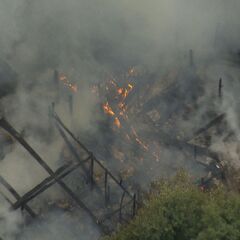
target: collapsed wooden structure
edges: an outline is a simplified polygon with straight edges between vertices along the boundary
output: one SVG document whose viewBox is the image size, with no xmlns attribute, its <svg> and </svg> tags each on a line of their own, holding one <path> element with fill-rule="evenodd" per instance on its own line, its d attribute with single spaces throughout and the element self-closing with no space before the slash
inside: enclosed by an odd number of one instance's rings
<svg viewBox="0 0 240 240">
<path fill-rule="evenodd" d="M 94 155 L 66 126 L 54 110 L 54 104 L 50 112 L 50 120 L 58 131 L 64 141 L 65 145 L 72 154 L 74 161 L 68 161 L 54 171 L 24 139 L 5 118 L 0 118 L 0 127 L 6 131 L 22 145 L 39 165 L 50 175 L 22 196 L 0 175 L 0 184 L 13 196 L 16 201 L 12 202 L 6 195 L 6 199 L 11 205 L 14 210 L 21 208 L 34 218 L 39 216 L 30 205 L 31 201 L 33 200 L 52 186 L 56 184 L 73 200 L 78 208 L 82 209 L 89 215 L 92 220 L 105 234 L 115 230 L 118 224 L 126 222 L 135 216 L 138 202 L 136 194 L 130 192 L 125 185 L 122 180 L 112 174 Z M 155 127 L 153 121 L 145 115 L 146 121 L 155 131 L 149 131 L 149 137 L 157 137 L 162 144 L 176 148 L 180 150 L 183 149 L 194 156 L 194 160 L 201 156 L 209 156 L 216 164 L 220 164 L 218 153 L 211 151 L 206 147 L 200 146 L 191 142 L 195 137 L 205 132 L 210 128 L 220 122 L 225 118 L 225 114 L 221 114 L 194 133 L 191 139 L 178 139 L 166 133 L 160 129 Z M 85 181 L 85 185 L 86 189 L 75 189 L 63 180 L 75 172 L 80 169 Z M 174 83 L 170 89 L 166 94 L 161 94 L 162 101 L 169 98 L 167 94 L 177 92 L 177 87 Z M 154 97 L 144 106 L 143 111 L 146 111 L 150 105 L 154 105 L 155 102 L 160 101 L 158 97 Z M 72 103 L 73 99 L 69 98 L 70 113 L 72 113 Z M 170 115 L 166 114 L 166 117 L 160 121 L 165 121 Z M 94 206 L 97 200 L 98 209 Z"/>
<path fill-rule="evenodd" d="M 0 127 L 6 131 L 20 143 L 40 166 L 50 175 L 22 196 L 20 196 L 14 188 L 0 175 L 0 184 L 17 200 L 13 202 L 6 197 L 6 199 L 11 205 L 13 210 L 20 209 L 25 210 L 32 218 L 36 218 L 37 214 L 29 205 L 30 202 L 53 185 L 58 184 L 70 197 L 76 204 L 80 208 L 84 210 L 91 218 L 96 225 L 105 233 L 113 231 L 119 223 L 122 223 L 134 217 L 137 209 L 137 201 L 136 194 L 130 193 L 124 185 L 121 179 L 117 179 L 79 140 L 64 124 L 58 115 L 53 110 L 52 117 L 55 125 L 67 146 L 73 155 L 76 161 L 64 164 L 55 171 L 52 170 L 46 162 L 40 156 L 21 136 L 6 119 L 2 118 L 0 121 Z M 108 211 L 102 211 L 100 215 L 95 213 L 94 209 L 82 200 L 81 194 L 75 192 L 62 180 L 78 168 L 82 168 L 82 173 L 85 175 L 86 183 L 91 192 L 95 192 L 99 199 L 103 199 L 104 204 L 100 207 Z M 181 145 L 181 147 L 192 149 L 194 155 L 201 154 L 208 155 L 216 161 L 217 164 L 218 160 L 217 154 L 198 146 L 186 142 L 184 143 L 169 141 L 173 144 Z M 224 115 L 219 115 L 215 119 L 195 133 L 195 137 L 224 119 Z M 74 141 L 87 155 L 83 160 L 79 154 L 75 145 L 73 145 L 70 139 Z M 102 181 L 99 181 L 97 174 L 95 172 L 97 168 L 103 172 L 102 177 Z M 112 192 L 116 191 L 116 188 L 119 194 L 115 194 L 114 199 L 117 195 L 117 199 L 112 200 L 111 193 Z"/>
<path fill-rule="evenodd" d="M 91 218 L 96 225 L 105 233 L 113 231 L 116 228 L 117 224 L 127 221 L 135 216 L 137 204 L 136 194 L 130 193 L 124 185 L 121 179 L 119 180 L 85 147 L 63 123 L 57 114 L 53 111 L 52 116 L 55 125 L 75 159 L 74 162 L 64 164 L 55 171 L 53 171 L 50 167 L 30 145 L 22 137 L 6 119 L 2 118 L 0 121 L 0 127 L 6 131 L 22 145 L 39 165 L 50 175 L 22 196 L 20 196 L 14 188 L 0 175 L 0 182 L 4 188 L 17 200 L 14 202 L 10 201 L 6 196 L 5 198 L 11 205 L 13 210 L 20 209 L 24 210 L 33 218 L 37 217 L 36 213 L 29 205 L 30 202 L 53 185 L 57 184 L 65 191 L 78 207 L 84 210 Z M 87 203 L 82 200 L 85 194 L 75 192 L 64 182 L 64 178 L 69 175 L 78 168 L 81 168 L 83 174 L 85 174 L 86 183 L 91 192 L 96 194 L 92 197 L 99 197 L 98 201 L 103 201 L 105 204 L 100 204 L 102 209 L 100 214 L 95 214 L 96 210 L 92 209 Z M 79 148 L 81 148 L 88 156 L 83 159 L 78 153 L 75 146 L 70 142 L 69 138 L 75 142 Z M 102 170 L 102 181 L 99 180 L 96 171 Z M 113 193 L 115 197 L 111 197 Z"/>
</svg>

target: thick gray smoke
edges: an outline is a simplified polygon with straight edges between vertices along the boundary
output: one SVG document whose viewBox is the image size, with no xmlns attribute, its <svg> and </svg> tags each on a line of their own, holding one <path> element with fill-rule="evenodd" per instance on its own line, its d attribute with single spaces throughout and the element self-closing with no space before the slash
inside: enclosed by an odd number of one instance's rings
<svg viewBox="0 0 240 240">
<path fill-rule="evenodd" d="M 64 101 L 60 101 L 56 109 L 68 126 L 78 131 L 92 133 L 98 132 L 98 127 L 95 120 L 103 118 L 98 113 L 100 99 L 97 95 L 93 96 L 90 89 L 92 84 L 100 84 L 110 74 L 123 71 L 133 66 L 140 66 L 151 75 L 164 77 L 165 69 L 173 69 L 177 66 L 183 67 L 188 64 L 187 56 L 189 49 L 194 49 L 195 65 L 199 64 L 208 70 L 205 75 L 204 95 L 201 100 L 203 104 L 191 121 L 182 122 L 182 127 L 190 129 L 201 127 L 203 116 L 207 107 L 206 99 L 213 94 L 212 88 L 217 88 L 217 80 L 222 77 L 226 83 L 224 101 L 220 108 L 218 103 L 219 112 L 223 111 L 227 113 L 229 125 L 240 135 L 238 108 L 238 104 L 232 105 L 238 93 L 237 89 L 232 94 L 231 79 L 238 83 L 239 73 L 221 61 L 221 59 L 232 54 L 237 56 L 239 50 L 240 28 L 239 14 L 240 10 L 240 0 L 123 0 L 119 1 L 103 0 L 0 0 L 0 95 L 0 111 L 47 161 L 50 166 L 54 169 L 59 166 L 59 154 L 62 150 L 62 141 L 52 132 L 53 137 L 47 137 L 49 122 L 48 109 L 55 97 L 53 80 L 54 70 L 66 74 L 70 82 L 78 84 L 78 92 L 73 94 L 74 98 L 74 118 L 70 118 L 68 102 L 70 93 L 63 91 L 59 91 Z M 31 162 L 31 158 L 22 152 L 22 148 L 15 146 L 0 163 L 0 172 L 22 195 L 47 175 Z M 32 235 L 38 235 L 40 239 L 77 239 L 79 232 L 61 230 L 60 226 L 64 223 L 65 219 L 54 222 L 54 218 L 58 217 L 59 213 L 54 213 L 45 224 L 35 225 L 26 230 L 24 237 L 28 239 L 33 239 Z M 14 234 L 18 233 L 18 225 L 21 221 L 19 215 L 13 215 L 0 202 L 0 228 L 3 220 L 5 232 L 0 229 L 0 233 L 7 239 L 11 239 Z M 2 97 L 2 89 L 5 88 L 4 72 L 1 61 L 6 62 L 11 68 L 14 87 L 9 94 Z M 161 159 L 166 159 L 162 166 L 168 168 L 172 167 L 177 155 L 180 166 L 184 159 L 177 153 L 163 149 Z M 51 228 L 57 229 L 58 237 L 52 231 L 52 238 L 41 233 L 41 228 L 47 228 L 51 232 Z M 98 235 L 94 228 L 92 240 Z M 144 79 L 143 83 L 147 85 L 150 79 Z M 109 141 L 118 144 L 117 138 Z M 181 91 L 187 90 L 184 85 Z M 213 66 L 205 67 L 215 62 Z"/>
<path fill-rule="evenodd" d="M 139 63 L 158 66 L 159 61 L 163 62 L 175 57 L 178 51 L 185 51 L 189 49 L 194 49 L 198 55 L 207 55 L 212 52 L 214 46 L 218 40 L 223 41 L 222 47 L 237 48 L 239 27 L 238 15 L 240 7 L 240 3 L 236 0 L 224 1 L 210 0 L 198 1 L 182 0 L 178 1 L 174 0 L 153 0 L 146 2 L 134 0 L 113 2 L 106 0 L 100 2 L 96 1 L 77 0 L 64 1 L 60 0 L 42 1 L 29 1 L 25 0 L 15 1 L 7 1 L 1 0 L 1 46 L 2 58 L 7 57 L 15 68 L 24 75 L 28 73 L 41 73 L 48 68 L 73 68 L 81 74 L 81 78 L 86 81 L 91 77 L 99 77 L 99 71 L 105 71 L 110 68 Z M 32 82 L 34 79 L 25 79 Z"/>
<path fill-rule="evenodd" d="M 15 211 L 11 211 L 9 210 L 10 206 L 6 200 L 5 200 L 1 194 L 0 195 L 0 237 L 1 239 L 14 240 L 16 235 L 17 234 L 18 234 L 20 230 L 20 226 L 21 226 L 23 222 L 22 219 L 20 212 Z"/>
</svg>

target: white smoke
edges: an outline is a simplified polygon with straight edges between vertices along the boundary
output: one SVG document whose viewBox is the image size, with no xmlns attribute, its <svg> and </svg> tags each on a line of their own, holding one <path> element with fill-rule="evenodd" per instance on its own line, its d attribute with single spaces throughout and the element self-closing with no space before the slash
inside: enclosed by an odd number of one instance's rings
<svg viewBox="0 0 240 240">
<path fill-rule="evenodd" d="M 10 205 L 3 197 L 1 193 L 0 196 L 0 239 L 9 240 L 14 240 L 17 234 L 20 232 L 23 221 L 21 214 L 19 211 L 10 211 Z"/>
<path fill-rule="evenodd" d="M 66 123 L 78 133 L 82 131 L 97 132 L 99 127 L 96 123 L 96 119 L 101 119 L 98 113 L 99 105 L 98 97 L 91 94 L 90 87 L 92 83 L 98 83 L 105 80 L 107 74 L 124 70 L 130 66 L 139 65 L 151 73 L 164 78 L 165 69 L 182 68 L 187 65 L 186 54 L 189 49 L 193 49 L 195 56 L 195 64 L 203 65 L 199 72 L 203 69 L 207 73 L 200 76 L 206 77 L 204 89 L 204 94 L 200 101 L 202 105 L 191 120 L 181 123 L 182 128 L 194 129 L 202 126 L 205 112 L 211 104 L 220 111 L 226 112 L 229 125 L 239 136 L 239 126 L 238 105 L 235 101 L 238 91 L 232 93 L 232 87 L 224 88 L 224 99 L 223 106 L 214 102 L 210 104 L 206 102 L 212 95 L 216 95 L 218 79 L 223 76 L 224 86 L 230 78 L 224 77 L 226 72 L 235 73 L 234 78 L 237 83 L 239 74 L 223 63 L 226 69 L 222 71 L 222 66 L 207 66 L 231 53 L 235 54 L 239 50 L 240 26 L 239 16 L 240 4 L 239 0 L 152 0 L 146 1 L 140 0 L 104 1 L 92 0 L 40 0 L 0 0 L 0 58 L 9 63 L 18 75 L 19 84 L 15 93 L 1 99 L 1 105 L 4 110 L 6 118 L 18 129 L 54 170 L 58 167 L 59 154 L 62 149 L 62 140 L 53 132 L 51 141 L 47 138 L 49 123 L 48 109 L 54 99 L 53 74 L 55 69 L 66 74 L 71 82 L 75 82 L 78 86 L 78 92 L 73 94 L 74 104 L 74 114 L 73 119 L 69 113 L 68 98 L 71 93 L 68 89 L 60 93 L 63 100 L 55 108 Z M 22 194 L 32 187 L 46 176 L 23 151 L 22 147 L 15 147 L 0 164 L 0 173 Z M 26 231 L 25 239 L 34 239 L 35 235 L 42 239 L 76 239 L 80 235 L 73 236 L 71 225 L 68 230 L 60 228 L 66 221 L 54 220 L 59 215 L 54 213 L 45 224 L 35 225 Z M 191 163 L 185 161 L 178 151 L 162 149 L 161 162 L 162 173 L 175 170 L 183 165 L 191 169 Z M 18 232 L 19 216 L 6 210 L 5 205 L 0 205 L 0 215 L 5 219 L 4 223 L 8 233 L 4 233 L 9 239 Z M 49 224 L 48 231 L 52 234 L 41 233 L 40 228 Z M 122 143 L 115 139 L 110 143 L 115 146 Z M 177 156 L 179 161 L 174 165 Z M 139 122 L 139 130 L 143 126 Z"/>
</svg>

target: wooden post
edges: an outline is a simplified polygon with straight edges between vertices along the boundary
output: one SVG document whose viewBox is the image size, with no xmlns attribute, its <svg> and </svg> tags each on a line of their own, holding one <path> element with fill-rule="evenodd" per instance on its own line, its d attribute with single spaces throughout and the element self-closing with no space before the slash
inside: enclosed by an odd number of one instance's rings
<svg viewBox="0 0 240 240">
<path fill-rule="evenodd" d="M 105 172 L 104 185 L 105 199 L 105 205 L 109 204 L 108 203 L 108 191 L 107 186 L 108 188 L 108 173 L 106 169 Z"/>
<path fill-rule="evenodd" d="M 90 174 L 89 178 L 90 176 L 90 181 L 91 191 L 93 189 L 94 181 L 94 175 L 93 177 L 94 173 L 94 161 L 93 157 L 91 157 L 90 162 Z"/>
<path fill-rule="evenodd" d="M 124 191 L 121 198 L 120 205 L 119 218 L 120 224 L 122 221 L 122 208 L 124 197 L 126 192 Z"/>
<path fill-rule="evenodd" d="M 218 91 L 218 95 L 221 100 L 222 97 L 222 90 L 223 86 L 222 82 L 222 78 L 219 79 Z"/>
<path fill-rule="evenodd" d="M 120 178 L 119 185 L 122 186 L 123 182 L 122 178 Z"/>
<path fill-rule="evenodd" d="M 110 200 L 110 186 L 108 184 L 107 191 L 107 201 L 109 204 Z"/>
</svg>

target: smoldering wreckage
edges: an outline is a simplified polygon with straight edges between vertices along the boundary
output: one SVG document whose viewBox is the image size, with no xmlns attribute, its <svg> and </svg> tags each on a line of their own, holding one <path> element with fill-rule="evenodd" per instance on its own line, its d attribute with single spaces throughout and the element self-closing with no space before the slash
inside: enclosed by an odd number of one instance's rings
<svg viewBox="0 0 240 240">
<path fill-rule="evenodd" d="M 220 139 L 226 147 L 237 142 L 237 137 L 227 120 L 227 113 L 214 105 L 207 108 L 198 130 L 183 128 L 185 122 L 194 117 L 195 111 L 203 104 L 200 100 L 204 92 L 202 86 L 205 80 L 197 71 L 198 67 L 194 63 L 193 50 L 189 51 L 189 65 L 184 68 L 173 69 L 164 76 L 164 82 L 160 82 L 157 78 L 137 67 L 131 67 L 119 77 L 109 75 L 106 81 L 91 87 L 89 94 L 99 94 L 98 110 L 103 116 L 97 123 L 102 127 L 102 142 L 98 144 L 94 143 L 92 137 L 70 130 L 72 125 L 66 126 L 57 111 L 62 101 L 67 101 L 65 112 L 60 114 L 67 114 L 72 118 L 77 110 L 74 101 L 74 95 L 78 90 L 78 86 L 70 81 L 65 74 L 54 70 L 48 84 L 52 89 L 52 97 L 48 111 L 48 123 L 45 131 L 42 135 L 42 140 L 50 144 L 52 137 L 58 134 L 62 139 L 62 149 L 59 153 L 57 164 L 53 166 L 36 152 L 28 139 L 28 132 L 35 129 L 16 129 L 2 113 L 0 124 L 1 128 L 1 164 L 12 159 L 5 159 L 19 144 L 29 155 L 29 161 L 34 161 L 46 172 L 46 176 L 28 191 L 23 193 L 12 184 L 11 172 L 6 175 L 1 171 L 0 181 L 1 185 L 1 197 L 9 204 L 9 211 L 19 211 L 23 220 L 19 226 L 23 232 L 28 230 L 32 224 L 39 225 L 44 229 L 42 222 L 46 221 L 53 210 L 74 220 L 83 229 L 88 224 L 95 224 L 98 232 L 109 233 L 117 229 L 118 225 L 126 223 L 134 216 L 141 201 L 141 192 L 151 180 L 160 177 L 158 172 L 162 172 L 162 176 L 172 174 L 179 168 L 186 168 L 197 179 L 201 179 L 199 185 L 203 188 L 207 188 L 219 181 L 226 181 L 227 176 L 223 169 L 227 159 L 231 158 L 230 154 L 214 149 L 214 143 Z M 17 86 L 17 74 L 3 61 L 1 67 L 1 97 L 12 94 Z M 218 102 L 220 106 L 224 100 L 223 79 L 216 79 L 216 87 L 205 102 Z M 145 87 L 141 87 L 145 78 L 151 79 Z M 119 145 L 114 145 L 111 138 L 117 138 Z M 141 127 L 134 127 L 134 121 L 141 123 Z M 49 191 L 56 192 L 56 196 L 50 196 Z M 161 161 L 165 156 L 170 162 Z M 19 233 L 15 237 L 21 239 Z M 176 122 L 181 120 L 183 125 Z"/>
<path fill-rule="evenodd" d="M 97 126 L 97 130 L 84 129 L 78 125 L 79 98 L 82 86 L 60 69 L 50 69 L 40 90 L 30 84 L 23 92 L 30 94 L 35 91 L 28 106 L 31 110 L 30 117 L 26 108 L 22 114 L 17 105 L 19 84 L 19 77 L 13 66 L 5 61 L 0 60 L 0 101 L 1 110 L 0 128 L 0 227 L 0 239 L 61 239 L 97 239 L 101 236 L 116 231 L 121 224 L 127 224 L 135 215 L 142 202 L 142 194 L 148 191 L 149 184 L 156 179 L 172 176 L 180 169 L 186 169 L 203 191 L 222 182 L 228 185 L 229 177 L 226 166 L 231 164 L 238 170 L 240 148 L 237 110 L 238 106 L 239 72 L 240 57 L 236 48 L 207 61 L 197 61 L 197 53 L 193 50 L 186 51 L 180 61 L 157 72 L 140 65 L 124 67 L 104 74 L 99 81 L 92 82 L 85 92 L 93 105 L 90 126 Z M 26 124 L 25 117 L 14 119 L 15 111 L 21 116 L 25 114 L 30 118 Z M 48 104 L 40 105 L 43 100 Z"/>
</svg>

